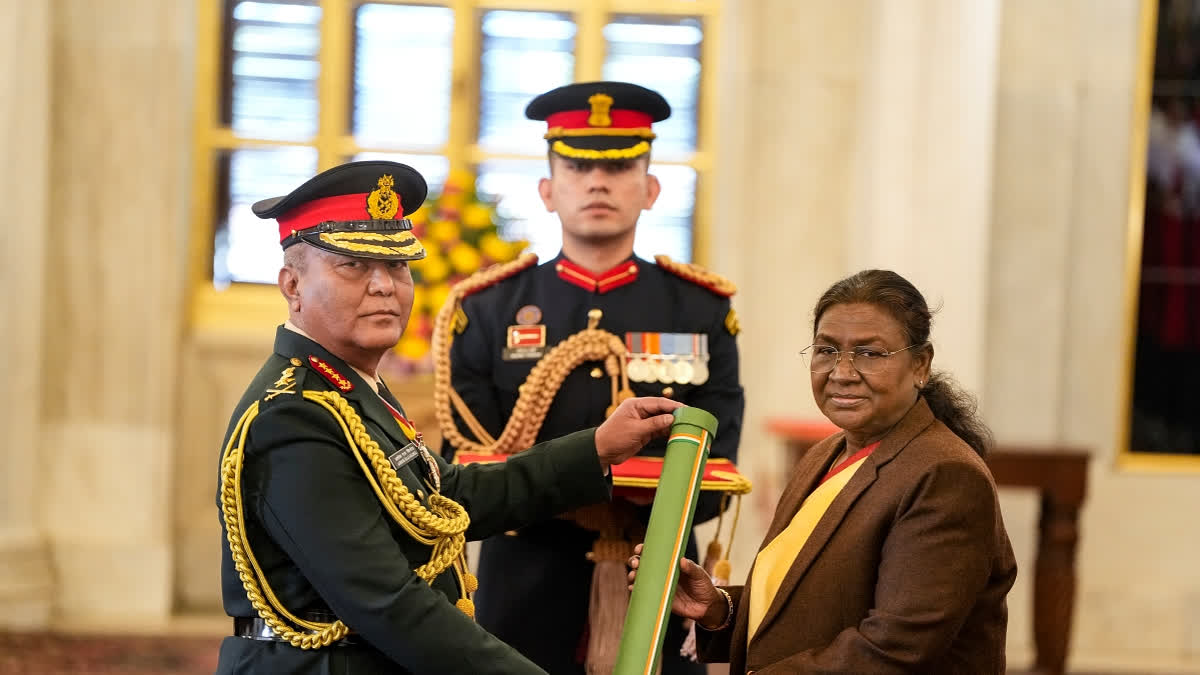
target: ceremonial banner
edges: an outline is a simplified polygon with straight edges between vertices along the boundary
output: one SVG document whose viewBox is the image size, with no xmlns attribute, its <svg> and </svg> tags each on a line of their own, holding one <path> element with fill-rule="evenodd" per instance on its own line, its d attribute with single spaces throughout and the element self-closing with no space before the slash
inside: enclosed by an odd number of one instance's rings
<svg viewBox="0 0 1200 675">
<path fill-rule="evenodd" d="M 690 532 L 697 501 L 705 471 L 705 464 L 717 427 L 717 418 L 699 408 L 683 407 L 674 411 L 675 421 L 672 426 L 648 526 L 645 542 L 625 622 L 614 675 L 654 675 L 657 669 L 672 601 L 679 575 L 679 564 Z"/>
</svg>

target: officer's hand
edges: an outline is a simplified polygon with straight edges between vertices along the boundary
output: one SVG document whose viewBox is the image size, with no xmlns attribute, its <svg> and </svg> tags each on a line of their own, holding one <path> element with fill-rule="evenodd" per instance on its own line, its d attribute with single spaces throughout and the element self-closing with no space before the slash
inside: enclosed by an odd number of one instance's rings
<svg viewBox="0 0 1200 675">
<path fill-rule="evenodd" d="M 606 472 L 609 466 L 622 463 L 634 455 L 653 439 L 667 434 L 674 419 L 670 413 L 684 404 L 667 398 L 645 397 L 627 399 L 620 404 L 606 421 L 598 427 L 595 433 L 595 443 L 600 462 Z"/>
</svg>

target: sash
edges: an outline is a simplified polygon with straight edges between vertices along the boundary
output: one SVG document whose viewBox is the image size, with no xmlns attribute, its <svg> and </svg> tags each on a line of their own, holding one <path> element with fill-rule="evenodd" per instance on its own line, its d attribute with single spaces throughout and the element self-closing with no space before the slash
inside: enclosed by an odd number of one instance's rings
<svg viewBox="0 0 1200 675">
<path fill-rule="evenodd" d="M 875 443 L 861 450 L 834 468 L 824 477 L 819 485 L 804 501 L 788 526 L 759 552 L 756 558 L 753 577 L 749 590 L 749 616 L 748 639 L 753 638 L 786 575 L 811 534 L 837 496 L 879 444 Z"/>
</svg>

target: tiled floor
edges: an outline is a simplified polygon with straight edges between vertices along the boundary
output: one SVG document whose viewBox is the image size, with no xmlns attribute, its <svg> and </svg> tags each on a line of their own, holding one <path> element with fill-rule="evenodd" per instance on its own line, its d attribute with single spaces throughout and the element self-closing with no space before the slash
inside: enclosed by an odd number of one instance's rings
<svg viewBox="0 0 1200 675">
<path fill-rule="evenodd" d="M 22 634 L 0 632 L 0 675 L 211 675 L 216 667 L 220 638 L 138 636 L 134 637 L 69 636 L 46 633 Z"/>
<path fill-rule="evenodd" d="M 48 633 L 0 633 L 0 675 L 211 675 L 215 670 L 220 637 L 185 635 L 175 635 L 170 637 L 138 636 L 67 635 Z M 1013 670 L 1009 675 L 1035 675 L 1022 671 Z M 1075 673 L 1072 675 L 1105 675 L 1101 673 Z"/>
</svg>

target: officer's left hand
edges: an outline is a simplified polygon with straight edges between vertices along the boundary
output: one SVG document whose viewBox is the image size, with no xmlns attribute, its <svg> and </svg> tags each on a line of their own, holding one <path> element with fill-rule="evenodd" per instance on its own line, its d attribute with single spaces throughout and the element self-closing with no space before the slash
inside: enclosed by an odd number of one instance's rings
<svg viewBox="0 0 1200 675">
<path fill-rule="evenodd" d="M 607 474 L 608 466 L 622 463 L 634 455 L 653 439 L 667 434 L 674 418 L 670 413 L 684 404 L 670 399 L 657 397 L 629 398 L 620 404 L 606 421 L 598 427 L 595 433 L 595 443 L 600 462 Z"/>
</svg>

